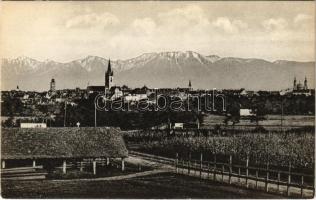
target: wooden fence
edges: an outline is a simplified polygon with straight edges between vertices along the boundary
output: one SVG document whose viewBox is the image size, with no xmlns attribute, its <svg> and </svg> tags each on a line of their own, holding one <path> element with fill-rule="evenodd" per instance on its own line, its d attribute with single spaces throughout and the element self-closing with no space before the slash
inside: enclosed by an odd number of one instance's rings
<svg viewBox="0 0 316 200">
<path fill-rule="evenodd" d="M 122 171 L 125 171 L 125 158 L 79 158 L 81 159 L 77 158 L 76 159 L 72 158 L 61 158 L 57 159 L 51 159 L 54 160 L 59 160 L 61 164 L 61 166 L 55 163 L 56 164 L 52 168 L 62 169 L 63 174 L 66 174 L 68 168 L 77 168 L 81 170 L 79 171 L 83 171 L 84 168 L 92 166 L 93 174 L 96 175 L 97 171 L 97 165 L 102 166 L 107 166 L 115 164 L 117 168 L 121 168 Z M 46 159 L 33 159 L 35 160 L 24 159 L 31 162 L 32 164 L 32 168 L 36 169 L 38 166 L 38 160 L 43 165 L 42 167 L 48 166 L 46 161 L 44 160 Z M 8 169 L 7 168 L 6 164 L 7 160 L 1 160 L 1 172 L 2 172 Z M 121 162 L 117 161 L 120 160 Z"/>
<path fill-rule="evenodd" d="M 233 126 L 222 126 L 210 128 L 194 128 L 172 129 L 148 129 L 136 130 L 124 131 L 124 135 L 127 137 L 132 138 L 146 137 L 151 138 L 159 137 L 178 136 L 189 137 L 200 136 L 204 136 L 209 137 L 207 136 L 222 135 L 226 135 L 226 136 L 238 134 L 239 135 L 251 133 L 255 133 L 274 132 L 278 132 L 289 131 L 294 133 L 303 134 L 307 132 L 314 132 L 315 126 L 284 126 L 282 127 L 278 125 L 267 125 L 263 126 L 264 130 L 258 129 L 261 126 L 251 125 L 237 125 Z"/>
<path fill-rule="evenodd" d="M 178 152 L 176 155 L 175 164 L 176 172 L 185 174 L 198 173 L 200 178 L 203 178 L 202 173 L 207 174 L 207 179 L 210 179 L 212 173 L 212 180 L 224 182 L 224 176 L 228 176 L 228 183 L 232 185 L 232 177 L 237 177 L 240 184 L 240 178 L 244 179 L 246 187 L 250 186 L 249 185 L 249 180 L 253 180 L 255 183 L 255 189 L 259 189 L 258 182 L 263 182 L 265 186 L 265 191 L 269 193 L 269 184 L 275 184 L 277 187 L 277 192 L 280 193 L 280 186 L 285 186 L 287 196 L 290 196 L 290 188 L 292 187 L 300 189 L 300 196 L 304 197 L 304 189 L 312 190 L 312 195 L 313 197 L 315 192 L 314 183 L 314 175 L 301 173 L 291 172 L 291 163 L 288 167 L 288 171 L 269 169 L 269 163 L 267 163 L 265 168 L 259 167 L 250 166 L 248 157 L 245 165 L 233 164 L 232 160 L 232 156 L 229 157 L 229 161 L 226 163 L 216 161 L 216 155 L 213 161 L 203 161 L 203 154 L 200 155 L 200 160 L 191 159 L 190 155 L 188 159 L 179 159 Z M 293 177 L 301 179 L 298 181 L 293 181 Z M 313 180 L 308 182 L 303 180 L 308 179 Z M 218 175 L 222 177 L 218 179 Z"/>
</svg>

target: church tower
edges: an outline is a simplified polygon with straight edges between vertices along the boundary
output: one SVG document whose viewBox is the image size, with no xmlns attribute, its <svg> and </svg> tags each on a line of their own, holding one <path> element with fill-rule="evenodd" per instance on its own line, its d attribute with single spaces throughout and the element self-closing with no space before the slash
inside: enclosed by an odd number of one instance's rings
<svg viewBox="0 0 316 200">
<path fill-rule="evenodd" d="M 112 69 L 111 68 L 111 63 L 109 58 L 108 67 L 108 68 L 105 74 L 105 89 L 109 89 L 114 86 L 113 73 Z"/>
<path fill-rule="evenodd" d="M 191 80 L 189 80 L 189 85 L 188 83 L 189 91 L 193 90 L 192 89 L 192 87 Z"/>
<path fill-rule="evenodd" d="M 308 89 L 307 82 L 307 78 L 305 76 L 304 85 L 304 90 L 307 90 Z"/>
<path fill-rule="evenodd" d="M 294 77 L 294 79 L 293 90 L 296 90 L 297 88 L 297 84 L 296 77 Z"/>
<path fill-rule="evenodd" d="M 55 92 L 56 90 L 56 85 L 55 80 L 56 79 L 52 78 L 50 84 L 50 90 L 51 92 Z"/>
</svg>

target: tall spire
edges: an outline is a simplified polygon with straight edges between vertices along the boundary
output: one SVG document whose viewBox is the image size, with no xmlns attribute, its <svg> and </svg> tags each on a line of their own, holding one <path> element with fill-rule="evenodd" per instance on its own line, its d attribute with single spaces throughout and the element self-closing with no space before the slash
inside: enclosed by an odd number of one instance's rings
<svg viewBox="0 0 316 200">
<path fill-rule="evenodd" d="M 189 80 L 189 85 L 188 83 L 189 91 L 192 91 L 192 87 L 191 80 Z"/>
<path fill-rule="evenodd" d="M 307 90 L 308 88 L 307 83 L 307 79 L 305 75 L 304 85 L 304 89 Z"/>
<path fill-rule="evenodd" d="M 114 81 L 113 83 L 113 72 L 111 66 L 111 62 L 109 58 L 108 67 L 108 68 L 105 74 L 105 88 L 106 88 L 110 89 L 113 85 Z"/>
<path fill-rule="evenodd" d="M 109 75 L 113 76 L 113 72 L 111 66 L 111 62 L 109 58 L 108 66 L 108 70 L 107 71 Z"/>
</svg>

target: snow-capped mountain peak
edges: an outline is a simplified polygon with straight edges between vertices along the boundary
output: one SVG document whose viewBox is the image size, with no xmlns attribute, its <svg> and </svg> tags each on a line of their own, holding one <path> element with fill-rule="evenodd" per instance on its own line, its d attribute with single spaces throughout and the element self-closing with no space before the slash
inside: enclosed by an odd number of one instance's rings
<svg viewBox="0 0 316 200">
<path fill-rule="evenodd" d="M 91 72 L 92 71 L 94 66 L 98 63 L 100 63 L 106 66 L 108 61 L 104 58 L 96 56 L 88 55 L 90 56 L 85 57 L 85 58 L 73 61 L 72 63 L 78 64 L 79 65 L 84 69 L 89 72 Z"/>
<path fill-rule="evenodd" d="M 168 52 L 160 52 L 146 53 L 131 59 L 121 60 L 111 60 L 115 76 L 115 84 L 120 85 L 126 84 L 132 87 L 137 87 L 145 84 L 150 87 L 183 87 L 187 86 L 188 80 L 191 80 L 195 87 L 206 88 L 212 87 L 221 88 L 245 88 L 250 87 L 258 89 L 276 89 L 276 85 L 282 88 L 287 88 L 289 79 L 295 75 L 305 77 L 306 75 L 311 87 L 314 79 L 310 76 L 314 73 L 314 62 L 277 61 L 271 62 L 260 59 L 252 58 L 248 59 L 244 58 L 228 57 L 222 58 L 216 55 L 212 55 L 206 56 L 193 51 L 170 51 Z M 97 85 L 102 85 L 104 82 L 104 73 L 107 69 L 108 59 L 96 56 L 88 56 L 84 58 L 65 63 L 56 62 L 52 60 L 46 60 L 42 62 L 28 57 L 20 57 L 13 59 L 2 59 L 1 68 L 3 83 L 2 89 L 10 89 L 22 84 L 29 89 L 45 90 L 48 86 L 39 83 L 48 83 L 53 76 L 57 82 L 57 87 L 64 88 L 73 88 L 78 87 L 85 88 L 87 82 Z M 249 83 L 258 83 L 254 86 Z M 267 78 L 272 81 L 267 82 Z"/>
<path fill-rule="evenodd" d="M 209 61 L 213 63 L 219 60 L 220 59 L 221 59 L 219 56 L 215 55 L 208 55 L 210 56 L 206 56 L 206 57 Z"/>
<path fill-rule="evenodd" d="M 4 59 L 2 64 L 11 63 L 15 66 L 17 66 L 12 70 L 14 70 L 17 72 L 15 73 L 24 72 L 38 70 L 40 67 L 42 63 L 42 62 L 36 60 L 25 56 L 21 56 L 14 59 Z"/>
</svg>

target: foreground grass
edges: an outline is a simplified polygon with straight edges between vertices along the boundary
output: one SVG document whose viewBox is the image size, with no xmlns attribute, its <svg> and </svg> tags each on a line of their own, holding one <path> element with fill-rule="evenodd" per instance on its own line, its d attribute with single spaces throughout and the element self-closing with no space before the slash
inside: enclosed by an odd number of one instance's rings
<svg viewBox="0 0 316 200">
<path fill-rule="evenodd" d="M 265 193 L 248 189 L 241 188 L 199 179 L 197 178 L 174 174 L 172 173 L 162 173 L 148 176 L 116 181 L 75 181 L 77 182 L 69 181 L 64 182 L 62 181 L 42 180 L 36 181 L 2 181 L 2 197 L 7 198 L 282 198 L 279 196 Z"/>
</svg>

